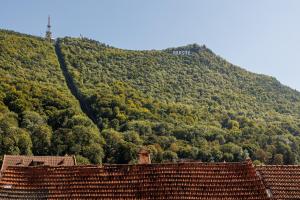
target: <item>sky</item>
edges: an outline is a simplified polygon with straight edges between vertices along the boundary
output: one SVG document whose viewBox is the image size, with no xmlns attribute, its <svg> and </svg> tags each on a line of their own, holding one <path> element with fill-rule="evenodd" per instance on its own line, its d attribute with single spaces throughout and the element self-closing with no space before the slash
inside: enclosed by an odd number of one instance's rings
<svg viewBox="0 0 300 200">
<path fill-rule="evenodd" d="M 51 0 L 0 0 L 0 28 L 40 36 L 44 36 L 46 28 L 48 15 L 51 15 L 52 31 L 54 37 L 72 36 L 77 38 L 81 35 L 119 48 L 130 49 L 164 49 L 170 47 L 175 47 L 193 43 L 204 44 L 213 51 L 230 62 L 253 72 L 273 76 L 284 84 L 300 91 L 300 0 L 150 0 Z"/>
</svg>

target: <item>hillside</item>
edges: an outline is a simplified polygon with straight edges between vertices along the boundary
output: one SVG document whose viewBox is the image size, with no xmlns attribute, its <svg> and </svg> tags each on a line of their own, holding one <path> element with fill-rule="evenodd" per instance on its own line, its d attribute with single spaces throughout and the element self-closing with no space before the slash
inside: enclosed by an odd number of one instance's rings
<svg viewBox="0 0 300 200">
<path fill-rule="evenodd" d="M 97 124 L 106 142 L 104 146 L 105 155 L 104 162 L 110 162 L 125 163 L 135 158 L 137 149 L 145 145 L 151 151 L 154 162 L 175 160 L 179 158 L 194 159 L 205 161 L 235 161 L 242 160 L 249 154 L 252 159 L 258 162 L 273 164 L 286 163 L 284 164 L 299 163 L 300 159 L 300 93 L 285 86 L 272 77 L 251 73 L 230 63 L 216 55 L 206 47 L 194 44 L 160 51 L 140 51 L 124 50 L 108 46 L 96 41 L 86 39 L 64 38 L 57 41 L 57 48 L 61 51 L 63 63 L 66 67 L 67 72 L 78 91 L 80 99 L 85 102 L 93 113 L 93 119 Z M 174 50 L 185 50 L 190 51 L 191 55 L 173 55 Z"/>
<path fill-rule="evenodd" d="M 248 155 L 257 163 L 261 162 L 271 164 L 289 164 L 300 163 L 300 93 L 285 86 L 272 77 L 252 73 L 231 64 L 215 54 L 206 47 L 195 44 L 162 50 L 140 51 L 118 49 L 89 39 L 61 38 L 54 43 L 50 43 L 41 38 L 0 29 L 0 158 L 5 154 L 63 155 L 75 155 L 80 163 L 99 163 L 103 162 L 114 163 L 135 163 L 138 150 L 144 146 L 150 150 L 153 162 L 174 161 L 178 159 L 189 159 L 207 161 L 241 161 Z M 189 51 L 190 55 L 174 55 L 172 51 Z"/>
<path fill-rule="evenodd" d="M 62 155 L 68 154 L 77 155 L 78 162 L 87 162 L 100 163 L 103 156 L 103 151 L 102 147 L 103 141 L 100 136 L 97 128 L 92 122 L 81 110 L 77 101 L 70 92 L 66 84 L 55 53 L 54 46 L 40 38 L 35 37 L 8 31 L 1 30 L 0 33 L 0 156 L 7 154 Z"/>
</svg>

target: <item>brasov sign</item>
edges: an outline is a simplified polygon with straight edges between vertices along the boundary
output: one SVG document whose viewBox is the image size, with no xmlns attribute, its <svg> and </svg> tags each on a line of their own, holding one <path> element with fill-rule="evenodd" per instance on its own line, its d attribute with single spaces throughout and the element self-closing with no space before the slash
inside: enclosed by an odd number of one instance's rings
<svg viewBox="0 0 300 200">
<path fill-rule="evenodd" d="M 173 55 L 191 55 L 191 52 L 188 50 L 175 50 L 177 51 L 173 51 Z"/>
</svg>

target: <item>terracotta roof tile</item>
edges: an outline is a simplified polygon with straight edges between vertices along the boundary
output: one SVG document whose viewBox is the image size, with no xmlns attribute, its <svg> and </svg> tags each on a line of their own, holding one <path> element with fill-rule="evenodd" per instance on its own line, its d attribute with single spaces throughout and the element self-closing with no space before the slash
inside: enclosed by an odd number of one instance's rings
<svg viewBox="0 0 300 200">
<path fill-rule="evenodd" d="M 271 192 L 274 198 L 274 199 L 283 200 L 290 199 L 288 200 L 295 199 L 300 199 L 300 166 L 298 165 L 290 166 L 292 165 L 268 165 L 266 166 L 257 166 L 256 168 L 264 183 L 266 187 L 266 188 L 270 189 Z"/>
<path fill-rule="evenodd" d="M 142 199 L 146 200 L 175 199 L 191 200 L 194 199 L 219 200 L 223 199 L 230 200 L 261 200 L 268 199 L 266 190 L 260 178 L 256 173 L 255 169 L 250 162 L 242 162 L 240 163 L 185 163 L 163 164 L 133 165 L 72 166 L 48 167 L 50 166 L 22 167 L 18 166 L 8 167 L 4 173 L 0 183 L 0 199 L 16 199 L 20 198 L 37 199 L 93 199 L 116 200 L 120 199 L 125 200 Z"/>
<path fill-rule="evenodd" d="M 35 156 L 15 155 L 4 155 L 3 163 L 1 168 L 1 172 L 5 171 L 8 166 L 27 166 L 34 165 L 39 163 L 45 165 L 52 166 L 56 166 L 60 165 L 65 166 L 71 166 L 76 165 L 76 161 L 74 156 Z"/>
</svg>

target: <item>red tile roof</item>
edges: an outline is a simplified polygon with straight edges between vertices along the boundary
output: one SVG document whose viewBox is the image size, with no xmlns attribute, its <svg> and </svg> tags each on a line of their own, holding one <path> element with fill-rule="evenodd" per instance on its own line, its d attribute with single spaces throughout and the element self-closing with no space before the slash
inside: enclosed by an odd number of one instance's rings
<svg viewBox="0 0 300 200">
<path fill-rule="evenodd" d="M 243 199 L 260 200 L 268 199 L 266 190 L 260 178 L 257 174 L 251 162 L 247 161 L 238 163 L 187 163 L 165 164 L 131 165 L 114 165 L 92 166 L 66 166 L 52 167 L 48 166 L 26 167 L 21 167 L 15 166 L 7 168 L 0 182 L 0 199 L 16 199 L 20 198 L 37 199 L 93 199 L 116 200 L 120 199 L 125 200 L 142 199 L 147 200 L 174 199 L 193 200 L 191 199 L 222 200 L 239 200 Z"/>
<path fill-rule="evenodd" d="M 293 200 L 300 199 L 300 166 L 298 165 L 290 166 L 292 165 L 269 165 L 265 166 L 257 166 L 256 168 L 264 183 L 266 187 L 266 188 L 270 189 L 270 191 L 275 199 L 282 200 Z"/>
<path fill-rule="evenodd" d="M 1 172 L 5 171 L 8 166 L 27 166 L 41 164 L 41 165 L 54 166 L 71 166 L 76 165 L 76 161 L 74 156 L 35 156 L 15 155 L 4 155 L 3 163 L 1 168 Z"/>
</svg>

